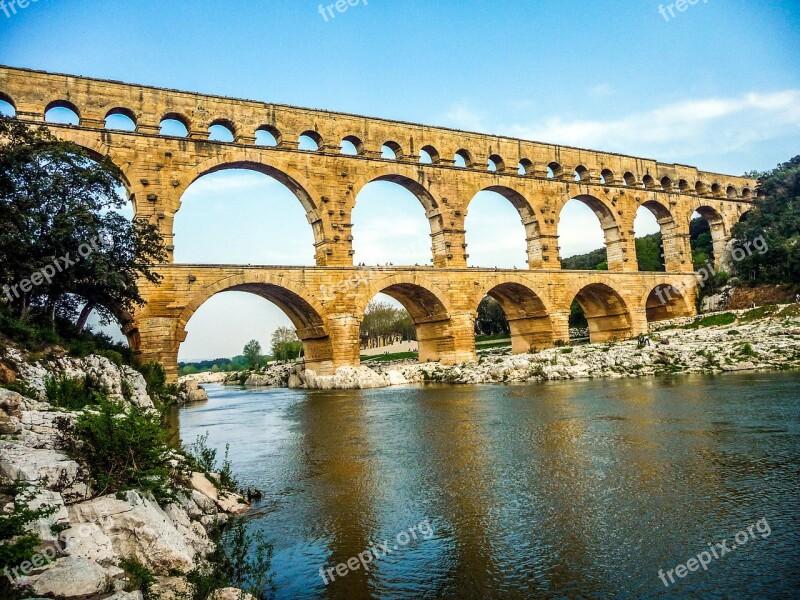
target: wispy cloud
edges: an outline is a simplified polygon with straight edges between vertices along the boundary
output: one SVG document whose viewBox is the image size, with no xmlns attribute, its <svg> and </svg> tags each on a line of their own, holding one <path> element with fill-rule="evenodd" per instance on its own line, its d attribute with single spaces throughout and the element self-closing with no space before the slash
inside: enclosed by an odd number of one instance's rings
<svg viewBox="0 0 800 600">
<path fill-rule="evenodd" d="M 503 128 L 507 133 L 519 137 L 552 143 L 651 156 L 666 160 L 682 161 L 687 158 L 708 154 L 723 154 L 738 151 L 755 143 L 776 139 L 784 139 L 800 135 L 800 90 L 791 89 L 772 93 L 751 92 L 740 96 L 689 100 L 671 104 L 645 111 L 606 120 L 553 118 L 540 125 L 516 124 Z"/>
</svg>

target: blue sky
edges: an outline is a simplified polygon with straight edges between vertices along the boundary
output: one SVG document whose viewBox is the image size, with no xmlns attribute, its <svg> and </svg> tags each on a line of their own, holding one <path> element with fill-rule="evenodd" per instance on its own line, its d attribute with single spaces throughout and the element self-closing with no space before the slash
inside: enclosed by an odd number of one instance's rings
<svg viewBox="0 0 800 600">
<path fill-rule="evenodd" d="M 633 154 L 734 174 L 770 168 L 800 152 L 800 2 L 701 1 L 665 21 L 657 0 L 554 3 L 497 1 L 439 2 L 368 0 L 324 20 L 315 1 L 123 1 L 39 0 L 7 18 L 0 9 L 0 63 L 11 65 L 455 127 Z M 252 262 L 308 264 L 312 255 L 306 221 L 295 200 L 281 186 L 254 174 L 234 172 L 201 179 L 189 191 L 176 225 L 179 261 L 231 262 L 244 255 Z M 354 219 L 357 251 L 372 262 L 423 263 L 429 258 L 426 224 L 420 206 L 396 190 L 378 186 L 360 196 Z M 227 293 L 216 298 L 195 315 L 181 356 L 185 358 L 235 354 L 251 336 L 266 342 L 281 316 L 262 300 Z M 470 219 L 481 226 L 468 227 L 470 254 L 484 266 L 524 265 L 524 236 L 514 209 L 490 195 L 471 208 Z M 561 216 L 564 255 L 595 248 L 602 239 L 593 216 L 577 208 Z M 405 240 L 385 234 L 387 219 L 413 222 L 416 234 Z M 206 227 L 207 235 L 182 241 L 180 230 L 191 226 Z M 517 237 L 500 234 L 503 226 L 520 228 Z M 221 317 L 228 327 L 224 333 L 212 329 Z M 228 324 L 234 313 L 247 323 Z M 653 224 L 643 217 L 640 235 Z"/>
</svg>

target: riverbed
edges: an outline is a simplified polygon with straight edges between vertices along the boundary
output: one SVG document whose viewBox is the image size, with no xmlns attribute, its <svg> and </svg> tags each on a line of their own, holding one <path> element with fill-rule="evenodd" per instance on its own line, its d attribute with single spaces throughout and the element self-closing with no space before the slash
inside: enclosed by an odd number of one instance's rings
<svg viewBox="0 0 800 600">
<path fill-rule="evenodd" d="M 279 598 L 458 598 L 743 596 L 788 597 L 798 590 L 800 557 L 800 372 L 785 372 L 474 386 L 407 386 L 370 390 L 326 391 L 208 386 L 209 403 L 181 409 L 179 429 L 185 443 L 208 431 L 210 444 L 222 453 L 229 442 L 232 465 L 243 485 L 263 490 L 263 499 L 253 505 L 251 526 L 262 529 L 276 550 L 272 564 Z M 748 540 L 694 571 L 675 568 L 726 541 L 729 549 L 741 530 Z M 366 571 L 360 561 L 343 576 L 335 568 L 360 554 L 373 560 Z"/>
</svg>

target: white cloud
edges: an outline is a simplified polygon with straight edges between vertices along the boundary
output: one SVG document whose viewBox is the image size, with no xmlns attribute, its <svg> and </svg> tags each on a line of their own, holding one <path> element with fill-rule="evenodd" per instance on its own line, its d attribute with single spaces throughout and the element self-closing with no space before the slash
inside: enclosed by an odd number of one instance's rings
<svg viewBox="0 0 800 600">
<path fill-rule="evenodd" d="M 602 83 L 591 87 L 589 91 L 592 96 L 597 97 L 604 97 L 613 94 L 613 90 L 610 84 L 606 83 Z"/>
<path fill-rule="evenodd" d="M 751 92 L 737 97 L 688 100 L 608 120 L 551 118 L 542 125 L 517 124 L 503 128 L 514 136 L 551 143 L 643 155 L 660 159 L 685 162 L 687 158 L 706 154 L 717 155 L 736 151 L 758 142 L 800 135 L 800 90 L 786 90 L 772 93 Z"/>
<path fill-rule="evenodd" d="M 450 127 L 470 131 L 485 131 L 484 118 L 482 114 L 463 104 L 459 104 L 452 107 L 445 115 L 446 122 Z"/>
</svg>

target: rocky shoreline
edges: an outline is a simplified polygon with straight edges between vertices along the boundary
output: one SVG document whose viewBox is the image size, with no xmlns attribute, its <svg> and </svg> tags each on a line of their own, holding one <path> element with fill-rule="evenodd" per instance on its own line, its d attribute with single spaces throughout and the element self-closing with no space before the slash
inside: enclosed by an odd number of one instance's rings
<svg viewBox="0 0 800 600">
<path fill-rule="evenodd" d="M 214 475 L 193 471 L 185 457 L 176 451 L 168 459 L 175 501 L 159 502 L 150 494 L 135 489 L 104 495 L 94 488 L 94 483 L 86 474 L 86 466 L 73 459 L 63 447 L 63 423 L 73 422 L 83 411 L 70 411 L 55 406 L 46 399 L 45 384 L 47 377 L 60 376 L 81 379 L 90 377 L 107 391 L 109 398 L 129 410 L 152 411 L 154 405 L 141 374 L 126 366 L 118 366 L 100 355 L 81 359 L 65 358 L 36 362 L 18 350 L 8 349 L 2 354 L 4 384 L 24 390 L 25 395 L 0 387 L 0 481 L 5 485 L 24 483 L 25 494 L 7 497 L 3 513 L 7 514 L 22 501 L 28 508 L 51 507 L 52 514 L 29 523 L 26 529 L 39 535 L 41 542 L 31 562 L 23 563 L 5 575 L 17 590 L 25 590 L 28 598 L 40 597 L 89 600 L 143 600 L 143 594 L 124 568 L 126 561 L 135 561 L 155 577 L 147 597 L 163 600 L 185 600 L 193 595 L 185 575 L 203 565 L 215 547 L 211 532 L 248 508 L 245 498 L 220 488 Z M 241 597 L 238 590 L 222 589 L 209 596 L 215 600 Z"/>
<path fill-rule="evenodd" d="M 656 323 L 651 330 L 650 345 L 639 348 L 636 340 L 557 347 L 535 353 L 511 355 L 508 348 L 479 351 L 479 362 L 449 366 L 438 363 L 420 363 L 408 360 L 380 363 L 374 366 L 342 367 L 332 376 L 321 376 L 298 365 L 276 365 L 260 371 L 231 374 L 218 374 L 214 382 L 232 385 L 285 387 L 311 389 L 363 389 L 423 383 L 477 384 L 655 376 L 700 373 L 712 374 L 733 371 L 794 369 L 800 367 L 800 305 L 791 304 L 711 314 Z"/>
</svg>

